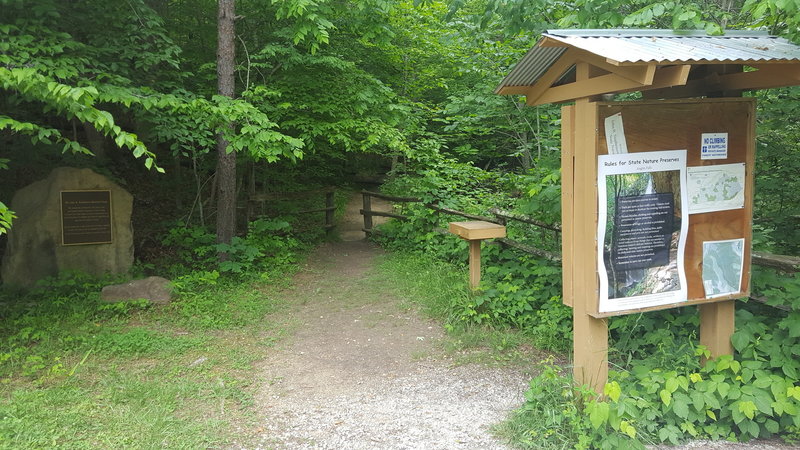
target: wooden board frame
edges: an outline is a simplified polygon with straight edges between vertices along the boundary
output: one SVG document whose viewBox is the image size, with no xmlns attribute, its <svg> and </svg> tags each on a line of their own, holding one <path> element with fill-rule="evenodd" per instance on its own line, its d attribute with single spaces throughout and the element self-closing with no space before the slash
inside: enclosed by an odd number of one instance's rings
<svg viewBox="0 0 800 450">
<path fill-rule="evenodd" d="M 573 308 L 574 346 L 574 375 L 579 384 L 585 384 L 600 393 L 607 379 L 608 317 L 694 305 L 700 306 L 701 326 L 700 344 L 707 345 L 712 357 L 732 353 L 730 337 L 734 329 L 734 299 L 749 296 L 755 147 L 755 100 L 748 98 L 720 98 L 710 99 L 650 100 L 630 102 L 593 102 L 581 98 L 572 106 L 562 107 L 562 202 L 563 302 Z M 673 304 L 605 313 L 599 313 L 599 284 L 597 258 L 598 189 L 597 185 L 598 155 L 607 154 L 604 125 L 604 118 L 621 112 L 629 153 L 686 149 L 688 166 L 710 166 L 720 164 L 744 163 L 746 172 L 745 206 L 741 209 L 690 215 L 684 266 L 687 274 L 688 301 Z M 745 238 L 744 266 L 740 293 L 706 299 L 702 285 L 702 241 Z M 700 142 L 702 133 L 728 133 L 728 158 L 719 160 L 700 160 Z"/>
<path fill-rule="evenodd" d="M 571 172 L 583 162 L 575 161 L 578 144 L 583 158 L 591 157 L 591 164 L 597 165 L 597 155 L 607 154 L 604 125 L 604 118 L 617 113 L 622 113 L 629 153 L 679 149 L 687 149 L 687 166 L 710 166 L 720 164 L 744 163 L 746 168 L 745 207 L 741 209 L 698 214 L 692 214 L 689 218 L 685 263 L 687 275 L 688 301 L 656 307 L 632 309 L 610 313 L 599 313 L 596 301 L 588 312 L 595 317 L 606 317 L 728 300 L 749 296 L 752 225 L 753 174 L 755 150 L 755 100 L 748 98 L 722 98 L 621 102 L 589 102 L 584 105 L 568 106 L 562 109 L 563 132 L 562 167 L 562 213 L 565 226 L 563 247 L 565 271 L 565 303 L 572 304 L 573 278 L 578 260 L 596 259 L 597 194 L 596 167 L 573 177 Z M 702 241 L 745 238 L 744 266 L 741 292 L 710 299 L 705 298 L 701 279 L 702 257 Z M 728 159 L 700 160 L 700 138 L 702 133 L 729 133 Z M 590 124 L 596 131 L 585 137 L 582 131 L 569 132 L 566 128 L 572 126 L 581 106 L 588 110 L 586 114 L 595 115 Z M 592 220 L 579 219 L 576 212 L 578 208 L 584 210 L 591 202 L 594 206 Z M 588 230 L 581 240 L 573 231 L 577 227 L 586 225 L 593 230 L 591 242 L 587 242 Z M 597 274 L 597 265 L 593 260 L 592 273 Z M 594 151 L 588 150 L 585 146 L 593 147 Z"/>
</svg>

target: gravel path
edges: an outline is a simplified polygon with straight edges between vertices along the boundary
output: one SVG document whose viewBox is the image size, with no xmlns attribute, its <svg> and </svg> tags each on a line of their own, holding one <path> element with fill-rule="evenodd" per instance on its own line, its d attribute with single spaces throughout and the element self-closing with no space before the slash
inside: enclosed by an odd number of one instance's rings
<svg viewBox="0 0 800 450">
<path fill-rule="evenodd" d="M 491 435 L 490 428 L 521 404 L 530 375 L 516 369 L 454 364 L 438 345 L 444 337 L 441 325 L 423 318 L 413 310 L 401 307 L 403 302 L 369 280 L 369 270 L 382 250 L 362 239 L 359 197 L 351 202 L 338 231 L 344 242 L 321 245 L 295 279 L 294 288 L 285 293 L 292 303 L 291 316 L 298 321 L 295 332 L 268 355 L 259 368 L 264 383 L 256 397 L 256 406 L 262 422 L 256 448 L 297 449 L 498 449 L 507 447 Z M 373 207 L 388 209 L 387 205 L 373 199 Z"/>
<path fill-rule="evenodd" d="M 440 325 L 422 318 L 416 312 L 400 308 L 398 299 L 363 281 L 371 260 L 381 251 L 370 243 L 358 241 L 324 245 L 318 250 L 308 267 L 298 276 L 292 296 L 296 303 L 293 314 L 302 320 L 297 332 L 263 362 L 261 369 L 265 383 L 256 399 L 263 422 L 259 448 L 382 449 L 478 449 L 507 448 L 490 434 L 489 427 L 505 418 L 508 412 L 519 405 L 529 377 L 515 369 L 488 368 L 476 365 L 455 366 L 436 344 L 444 337 Z"/>
</svg>

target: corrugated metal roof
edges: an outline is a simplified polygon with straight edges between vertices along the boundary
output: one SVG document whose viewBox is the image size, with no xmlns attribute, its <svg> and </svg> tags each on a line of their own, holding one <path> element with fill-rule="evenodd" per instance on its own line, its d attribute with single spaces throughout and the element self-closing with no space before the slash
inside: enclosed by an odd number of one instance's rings
<svg viewBox="0 0 800 450">
<path fill-rule="evenodd" d="M 509 86 L 513 86 L 528 85 L 528 80 L 536 80 L 548 70 L 552 65 L 567 49 L 567 47 L 542 47 L 534 46 L 506 77 L 503 81 L 504 85 Z M 524 60 L 525 64 L 521 64 Z"/>
<path fill-rule="evenodd" d="M 729 31 L 723 36 L 708 36 L 701 31 L 642 30 L 627 29 L 623 30 L 549 30 L 542 35 L 542 39 L 526 55 L 499 85 L 496 92 L 505 87 L 533 85 L 570 46 L 595 54 L 620 65 L 632 65 L 654 63 L 661 65 L 676 64 L 717 64 L 732 63 L 749 64 L 784 62 L 800 63 L 800 47 L 784 39 L 758 31 Z M 539 46 L 545 39 L 549 42 L 549 46 Z M 560 44 L 564 46 L 551 46 Z"/>
</svg>

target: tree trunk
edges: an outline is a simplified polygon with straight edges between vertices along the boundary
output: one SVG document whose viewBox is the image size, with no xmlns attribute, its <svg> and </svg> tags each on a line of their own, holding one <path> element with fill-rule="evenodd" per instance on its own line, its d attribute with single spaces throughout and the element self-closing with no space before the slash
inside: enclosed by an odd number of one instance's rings
<svg viewBox="0 0 800 450">
<path fill-rule="evenodd" d="M 236 153 L 228 150 L 228 143 L 220 132 L 217 136 L 217 147 L 218 157 L 216 174 L 217 198 L 216 234 L 218 243 L 230 243 L 236 231 L 236 200 L 235 196 L 236 180 Z M 234 24 L 235 12 L 235 0 L 219 0 L 218 13 L 218 39 L 217 62 L 218 90 L 219 95 L 234 98 L 234 84 L 235 28 Z M 227 253 L 220 253 L 219 258 L 223 261 L 227 259 Z"/>
<path fill-rule="evenodd" d="M 90 123 L 83 122 L 82 125 L 85 132 L 87 143 L 87 147 L 93 152 L 95 157 L 99 160 L 104 161 L 106 160 L 106 138 L 102 133 L 98 131 Z"/>
</svg>

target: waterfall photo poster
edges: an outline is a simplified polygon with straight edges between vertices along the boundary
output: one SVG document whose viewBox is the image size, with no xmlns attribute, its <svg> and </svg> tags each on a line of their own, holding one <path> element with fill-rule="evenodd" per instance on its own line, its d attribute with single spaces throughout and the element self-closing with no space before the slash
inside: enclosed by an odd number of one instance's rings
<svg viewBox="0 0 800 450">
<path fill-rule="evenodd" d="M 686 184 L 686 150 L 670 150 L 654 152 L 602 155 L 598 156 L 598 265 L 600 285 L 599 312 L 613 312 L 676 303 L 688 300 L 684 264 L 684 252 L 688 223 Z"/>
</svg>

